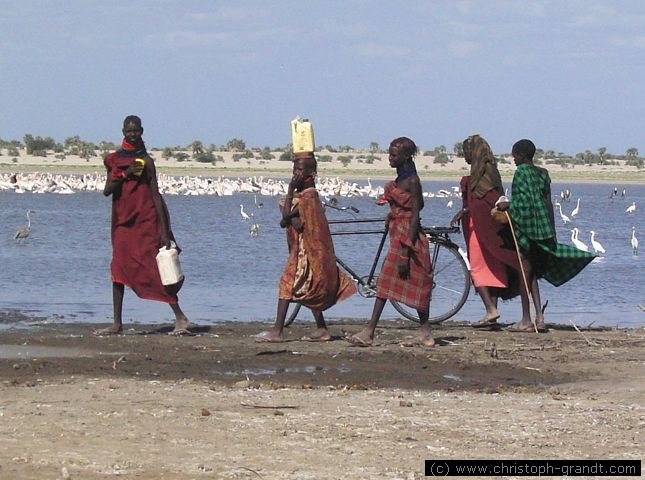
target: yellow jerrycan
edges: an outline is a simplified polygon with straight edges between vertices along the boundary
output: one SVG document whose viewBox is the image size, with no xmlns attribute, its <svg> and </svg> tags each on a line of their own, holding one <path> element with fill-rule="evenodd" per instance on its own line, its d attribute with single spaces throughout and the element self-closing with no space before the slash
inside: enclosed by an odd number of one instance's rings
<svg viewBox="0 0 645 480">
<path fill-rule="evenodd" d="M 300 119 L 300 116 L 291 121 L 293 153 L 310 152 L 314 152 L 315 146 L 313 126 L 308 119 Z"/>
</svg>

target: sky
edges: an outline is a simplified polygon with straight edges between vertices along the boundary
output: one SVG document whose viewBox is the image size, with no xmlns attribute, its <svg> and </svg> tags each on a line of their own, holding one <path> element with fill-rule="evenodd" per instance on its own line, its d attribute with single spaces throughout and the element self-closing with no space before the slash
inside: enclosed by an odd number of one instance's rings
<svg viewBox="0 0 645 480">
<path fill-rule="evenodd" d="M 530 137 L 539 148 L 572 154 L 605 146 L 609 153 L 622 154 L 632 146 L 645 154 L 645 2 L 637 0 L 472 1 L 262 0 L 209 1 L 189 0 L 0 0 L 0 139 L 21 140 L 26 133 L 62 140 L 77 135 L 87 141 L 120 141 L 123 117 L 132 113 L 142 117 L 147 145 L 155 147 L 187 145 L 196 140 L 218 145 L 239 137 L 252 147 L 278 147 L 290 143 L 290 121 L 298 115 L 313 121 L 317 145 L 349 145 L 364 149 L 375 141 L 383 148 L 395 137 L 409 136 L 424 150 L 443 144 L 451 151 L 454 144 L 477 132 L 487 139 L 496 153 L 509 152 L 514 141 Z"/>
</svg>

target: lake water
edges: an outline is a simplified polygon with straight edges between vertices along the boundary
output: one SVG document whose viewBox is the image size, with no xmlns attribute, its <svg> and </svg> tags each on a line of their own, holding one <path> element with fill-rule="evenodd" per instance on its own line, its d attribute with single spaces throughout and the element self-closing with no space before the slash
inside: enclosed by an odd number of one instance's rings
<svg viewBox="0 0 645 480">
<path fill-rule="evenodd" d="M 110 241 L 111 200 L 98 193 L 63 195 L 0 192 L 0 312 L 13 311 L 58 322 L 111 322 Z M 171 214 L 173 229 L 183 250 L 181 260 L 187 280 L 180 294 L 180 304 L 191 320 L 199 324 L 212 324 L 223 321 L 272 321 L 275 315 L 278 282 L 286 259 L 287 250 L 284 232 L 278 225 L 278 197 L 257 197 L 264 205 L 258 209 L 254 204 L 253 195 L 239 194 L 226 197 L 202 196 L 165 196 Z M 571 200 L 563 203 L 563 212 L 570 216 L 577 198 L 581 198 L 580 212 L 573 223 L 581 230 L 580 239 L 590 246 L 589 231 L 593 230 L 607 251 L 604 258 L 589 265 L 578 277 L 558 289 L 542 281 L 542 299 L 548 301 L 547 322 L 569 324 L 570 319 L 580 326 L 595 325 L 628 327 L 643 326 L 645 316 L 637 306 L 645 303 L 644 269 L 645 245 L 640 256 L 633 256 L 630 242 L 632 226 L 636 226 L 642 245 L 645 241 L 645 186 L 627 185 L 627 197 L 608 198 L 614 185 L 584 184 L 553 184 L 554 195 L 564 188 L 571 189 Z M 367 272 L 380 237 L 363 235 L 334 237 L 337 254 L 361 272 Z M 127 290 L 124 305 L 124 322 L 155 323 L 172 321 L 173 316 L 168 305 L 139 299 Z M 462 201 L 453 196 L 454 209 L 446 208 L 447 198 L 428 198 L 422 214 L 424 225 L 447 225 Z M 328 319 L 343 318 L 368 319 L 373 301 L 356 296 L 326 312 Z M 351 204 L 360 210 L 359 217 L 385 216 L 387 207 L 377 207 L 370 198 L 339 199 L 343 205 Z M 470 321 L 481 319 L 484 307 L 473 290 L 466 306 L 452 319 Z M 13 238 L 15 231 L 26 223 L 26 209 L 34 210 L 31 237 L 20 245 Z M 521 310 L 518 299 L 501 304 L 502 322 L 519 320 Z M 249 232 L 250 223 L 241 220 L 240 203 L 261 226 L 260 236 L 253 239 Z M 564 226 L 556 212 L 559 241 L 570 244 L 570 225 Z M 447 181 L 424 182 L 424 192 L 450 188 L 456 183 Z M 383 318 L 396 318 L 396 312 L 388 305 Z M 624 213 L 633 200 L 638 205 L 635 214 Z M 346 217 L 344 213 L 330 211 L 330 218 Z M 459 234 L 453 239 L 464 248 L 463 237 Z"/>
</svg>

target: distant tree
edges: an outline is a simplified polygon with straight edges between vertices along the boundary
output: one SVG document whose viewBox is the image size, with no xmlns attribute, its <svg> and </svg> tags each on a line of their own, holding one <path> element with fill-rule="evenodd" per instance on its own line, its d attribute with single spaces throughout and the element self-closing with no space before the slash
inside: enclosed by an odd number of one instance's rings
<svg viewBox="0 0 645 480">
<path fill-rule="evenodd" d="M 436 154 L 434 158 L 433 163 L 440 164 L 443 168 L 446 164 L 450 162 L 450 160 L 448 156 L 445 152 L 441 152 L 441 153 Z"/>
<path fill-rule="evenodd" d="M 605 147 L 602 147 L 598 148 L 598 154 L 599 162 L 601 165 L 605 165 L 606 163 L 606 156 L 607 148 Z"/>
<path fill-rule="evenodd" d="M 625 155 L 627 159 L 634 159 L 638 157 L 639 156 L 639 152 L 637 148 L 633 147 L 627 149 Z"/>
<path fill-rule="evenodd" d="M 338 161 L 340 161 L 344 168 L 348 166 L 352 159 L 352 157 L 350 156 L 344 156 L 342 155 L 338 157 Z"/>
<path fill-rule="evenodd" d="M 20 154 L 18 148 L 14 146 L 9 146 L 7 149 L 7 153 L 9 156 L 16 157 L 20 156 Z"/>
<path fill-rule="evenodd" d="M 325 150 L 332 153 L 337 153 L 337 151 L 333 146 L 329 145 L 325 145 L 324 147 L 324 151 Z"/>
<path fill-rule="evenodd" d="M 173 157 L 173 151 L 171 148 L 167 147 L 166 147 L 162 150 L 162 154 L 161 155 L 163 159 L 168 160 Z"/>
<path fill-rule="evenodd" d="M 192 150 L 193 158 L 197 159 L 197 155 L 204 153 L 204 147 L 202 142 L 198 140 L 194 140 L 189 146 Z"/>
<path fill-rule="evenodd" d="M 317 157 L 317 161 L 320 162 L 331 162 L 332 160 L 332 156 L 330 155 L 321 155 Z"/>
<path fill-rule="evenodd" d="M 261 159 L 266 160 L 271 160 L 275 158 L 275 157 L 271 152 L 270 148 L 269 147 L 265 147 L 261 150 L 260 155 Z"/>
<path fill-rule="evenodd" d="M 293 156 L 293 145 L 289 144 L 285 146 L 284 150 L 279 157 L 279 161 L 291 161 Z"/>
<path fill-rule="evenodd" d="M 380 152 L 379 143 L 377 142 L 371 142 L 370 145 L 370 151 L 373 153 L 378 153 Z"/>
<path fill-rule="evenodd" d="M 203 152 L 195 154 L 194 153 L 193 157 L 195 161 L 202 163 L 209 163 L 213 164 L 217 161 L 214 154 L 211 152 Z"/>
<path fill-rule="evenodd" d="M 235 138 L 230 140 L 229 140 L 226 145 L 227 150 L 230 151 L 243 151 L 246 149 L 246 145 L 244 141 L 245 140 Z"/>
<path fill-rule="evenodd" d="M 338 147 L 338 151 L 341 152 L 345 152 L 345 153 L 353 151 L 353 147 L 349 145 L 341 145 Z"/>
<path fill-rule="evenodd" d="M 436 147 L 435 146 L 434 153 L 438 155 L 443 153 L 444 155 L 447 151 L 445 145 L 440 145 Z"/>
<path fill-rule="evenodd" d="M 463 144 L 462 142 L 458 142 L 454 144 L 453 148 L 453 152 L 456 156 L 460 157 L 464 157 Z"/>
<path fill-rule="evenodd" d="M 183 162 L 189 159 L 190 157 L 191 156 L 186 153 L 181 151 L 174 153 L 174 158 L 179 162 Z"/>
<path fill-rule="evenodd" d="M 26 147 L 26 153 L 38 156 L 46 156 L 47 150 L 53 150 L 56 143 L 53 138 L 49 137 L 43 138 L 39 136 L 34 137 L 30 134 L 26 134 L 23 139 Z"/>
<path fill-rule="evenodd" d="M 365 163 L 369 164 L 373 164 L 376 159 L 378 159 L 379 158 L 375 155 L 371 154 L 365 157 Z"/>
<path fill-rule="evenodd" d="M 547 150 L 546 152 L 545 150 L 543 157 L 546 159 L 551 159 L 555 158 L 555 152 L 552 150 Z"/>
</svg>

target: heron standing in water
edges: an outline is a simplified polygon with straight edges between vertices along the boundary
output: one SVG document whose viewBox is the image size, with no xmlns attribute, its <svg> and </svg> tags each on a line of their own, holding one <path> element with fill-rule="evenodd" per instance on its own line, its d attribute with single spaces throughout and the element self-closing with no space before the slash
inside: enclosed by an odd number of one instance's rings
<svg viewBox="0 0 645 480">
<path fill-rule="evenodd" d="M 31 217 L 31 213 L 36 213 L 30 209 L 28 209 L 26 214 L 28 222 L 26 226 L 21 228 L 16 231 L 14 239 L 19 242 L 24 239 L 28 238 L 30 234 L 31 220 L 30 215 Z"/>
</svg>

